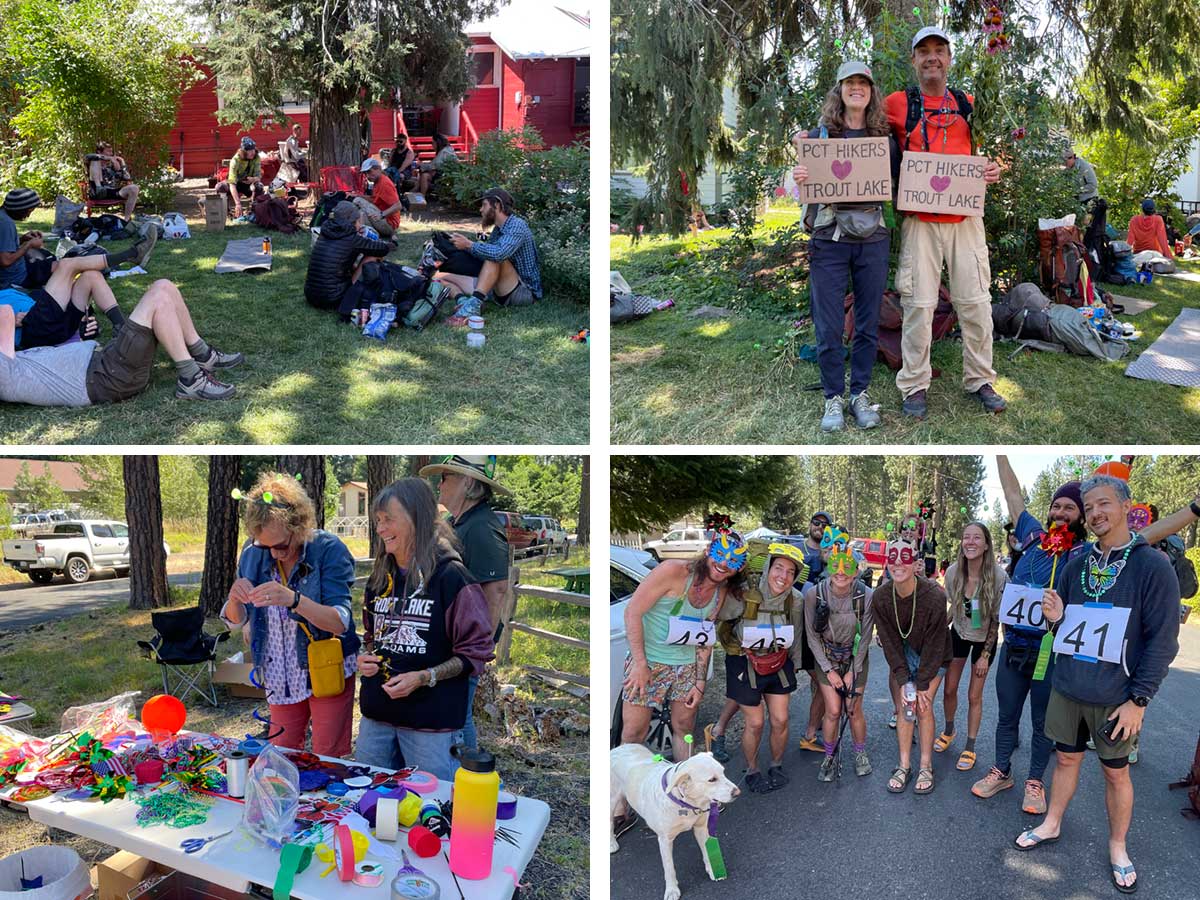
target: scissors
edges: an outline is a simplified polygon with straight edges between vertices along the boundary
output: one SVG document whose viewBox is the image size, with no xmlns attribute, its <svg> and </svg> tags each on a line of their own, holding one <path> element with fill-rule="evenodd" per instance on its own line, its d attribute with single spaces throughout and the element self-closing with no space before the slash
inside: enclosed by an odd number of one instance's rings
<svg viewBox="0 0 1200 900">
<path fill-rule="evenodd" d="M 232 833 L 232 829 L 225 832 L 209 837 L 203 838 L 192 838 L 182 841 L 180 847 L 188 854 L 194 854 L 200 850 L 208 844 Z"/>
</svg>

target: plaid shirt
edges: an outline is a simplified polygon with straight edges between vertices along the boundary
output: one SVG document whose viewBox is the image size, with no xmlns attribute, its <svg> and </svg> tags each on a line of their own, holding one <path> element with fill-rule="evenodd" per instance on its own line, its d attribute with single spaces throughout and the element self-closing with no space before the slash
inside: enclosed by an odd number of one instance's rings
<svg viewBox="0 0 1200 900">
<path fill-rule="evenodd" d="M 469 251 L 476 258 L 494 261 L 510 260 L 522 282 L 528 287 L 535 298 L 540 300 L 543 295 L 538 254 L 531 229 L 527 221 L 517 215 L 510 215 L 502 225 L 497 224 L 485 240 L 474 242 Z"/>
</svg>

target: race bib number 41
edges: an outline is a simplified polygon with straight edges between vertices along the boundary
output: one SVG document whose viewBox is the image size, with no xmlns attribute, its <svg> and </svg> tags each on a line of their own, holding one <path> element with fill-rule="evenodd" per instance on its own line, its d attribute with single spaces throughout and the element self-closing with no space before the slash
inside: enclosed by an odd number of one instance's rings
<svg viewBox="0 0 1200 900">
<path fill-rule="evenodd" d="M 671 616 L 669 620 L 669 627 L 666 644 L 670 645 L 683 646 L 690 645 L 702 648 L 712 645 L 714 638 L 714 623 L 710 620 L 684 616 Z"/>
<path fill-rule="evenodd" d="M 1117 664 L 1121 662 L 1125 634 L 1130 614 L 1130 609 L 1101 604 L 1070 604 L 1065 608 L 1063 621 L 1059 626 L 1053 646 L 1054 652 L 1090 662 L 1102 661 Z"/>
<path fill-rule="evenodd" d="M 769 652 L 791 647 L 794 641 L 794 625 L 778 625 L 773 628 L 768 625 L 744 625 L 741 644 L 744 649 L 765 652 Z"/>
<path fill-rule="evenodd" d="M 1001 600 L 999 619 L 1001 623 L 1017 628 L 1046 630 L 1046 624 L 1042 608 L 1043 588 L 1008 583 L 1004 589 Z"/>
</svg>

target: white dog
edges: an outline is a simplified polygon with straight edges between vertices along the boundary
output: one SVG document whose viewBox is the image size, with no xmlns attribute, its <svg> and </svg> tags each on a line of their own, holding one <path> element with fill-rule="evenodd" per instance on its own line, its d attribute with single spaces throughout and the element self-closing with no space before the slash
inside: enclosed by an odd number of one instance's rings
<svg viewBox="0 0 1200 900">
<path fill-rule="evenodd" d="M 681 895 L 673 861 L 673 842 L 680 833 L 691 830 L 697 842 L 709 878 L 716 881 L 705 847 L 708 836 L 709 811 L 713 803 L 728 803 L 740 794 L 739 788 L 725 777 L 723 768 L 710 753 L 699 753 L 680 763 L 655 762 L 649 749 L 639 744 L 624 744 L 610 751 L 610 822 L 624 802 L 637 812 L 657 835 L 666 885 L 664 900 L 679 900 Z M 619 848 L 610 826 L 610 852 L 615 853 Z"/>
</svg>

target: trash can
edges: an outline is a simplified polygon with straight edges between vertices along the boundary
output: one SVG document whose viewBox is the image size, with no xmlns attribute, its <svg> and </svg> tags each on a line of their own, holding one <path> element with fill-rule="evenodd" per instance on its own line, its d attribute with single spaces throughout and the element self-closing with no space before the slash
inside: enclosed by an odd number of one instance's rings
<svg viewBox="0 0 1200 900">
<path fill-rule="evenodd" d="M 53 846 L 37 846 L 0 859 L 0 900 L 75 900 L 90 895 L 92 891 L 88 869 L 76 852 L 68 848 Z M 41 877 L 41 887 L 22 890 L 22 878 L 28 881 Z"/>
</svg>

